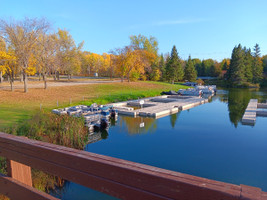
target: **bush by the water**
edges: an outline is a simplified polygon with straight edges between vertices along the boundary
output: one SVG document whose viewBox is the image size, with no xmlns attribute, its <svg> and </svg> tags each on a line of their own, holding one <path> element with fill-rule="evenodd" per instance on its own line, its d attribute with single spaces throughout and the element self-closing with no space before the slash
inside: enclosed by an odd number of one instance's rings
<svg viewBox="0 0 267 200">
<path fill-rule="evenodd" d="M 24 136 L 33 139 L 65 146 L 74 148 L 79 149 L 83 149 L 87 141 L 88 137 L 88 131 L 84 125 L 84 120 L 81 118 L 77 118 L 66 115 L 62 116 L 57 115 L 50 113 L 41 112 L 34 115 L 31 119 L 24 122 L 14 127 L 4 130 L 8 133 L 13 134 L 19 136 Z M 65 181 L 59 177 L 47 174 L 43 172 L 38 170 L 32 169 L 33 186 L 39 190 L 48 192 L 49 191 L 55 189 L 55 187 L 62 187 Z M 6 160 L 0 157 L 0 173 L 6 174 Z M 5 199 L 5 197 L 0 195 L 0 199 Z"/>
<path fill-rule="evenodd" d="M 8 133 L 20 136 L 24 136 L 33 139 L 65 146 L 74 148 L 79 149 L 83 149 L 88 137 L 88 131 L 84 125 L 84 120 L 81 118 L 72 117 L 67 115 L 63 115 L 61 116 L 50 113 L 42 112 L 35 114 L 32 118 L 17 126 L 9 129 Z"/>
</svg>

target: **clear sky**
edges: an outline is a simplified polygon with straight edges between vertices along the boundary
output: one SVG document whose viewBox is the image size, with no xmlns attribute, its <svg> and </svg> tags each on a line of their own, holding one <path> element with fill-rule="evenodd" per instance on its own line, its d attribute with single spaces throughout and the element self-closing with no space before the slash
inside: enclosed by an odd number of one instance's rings
<svg viewBox="0 0 267 200">
<path fill-rule="evenodd" d="M 159 53 L 165 53 L 170 52 L 173 45 L 176 45 L 179 55 L 185 59 L 191 54 L 193 58 L 197 57 L 201 59 L 213 58 L 219 60 L 231 56 L 231 52 L 234 46 L 240 43 L 244 46 L 253 48 L 255 43 L 259 43 L 263 55 L 267 54 L 267 0 L 159 0 L 77 0 L 73 1 L 67 0 L 13 0 L 8 1 L 0 0 L 0 17 L 6 19 L 12 18 L 17 19 L 21 19 L 25 17 L 46 17 L 51 23 L 55 31 L 59 28 L 64 28 L 69 31 L 77 43 L 85 40 L 84 50 L 102 54 L 111 50 L 117 47 L 122 47 L 130 43 L 129 36 L 141 34 L 147 36 L 151 35 L 157 37 L 159 44 Z"/>
</svg>

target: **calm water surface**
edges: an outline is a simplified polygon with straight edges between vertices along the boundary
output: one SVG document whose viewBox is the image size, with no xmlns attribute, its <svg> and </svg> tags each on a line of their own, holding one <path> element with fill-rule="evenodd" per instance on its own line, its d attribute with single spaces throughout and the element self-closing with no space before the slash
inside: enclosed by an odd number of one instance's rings
<svg viewBox="0 0 267 200">
<path fill-rule="evenodd" d="M 169 116 L 158 119 L 146 118 L 133 118 L 125 116 L 119 116 L 118 121 L 109 129 L 108 134 L 102 133 L 103 139 L 94 143 L 88 144 L 85 149 L 87 151 L 119 158 L 180 172 L 202 177 L 235 184 L 244 184 L 262 188 L 262 190 L 267 191 L 267 118 L 257 117 L 255 126 L 250 126 L 242 125 L 240 121 L 250 99 L 255 98 L 265 102 L 267 98 L 267 90 L 257 90 L 233 89 L 231 90 L 219 90 L 216 96 L 212 97 L 209 103 Z M 55 195 L 67 200 L 74 199 L 80 200 L 87 199 L 114 199 L 114 198 L 73 183 L 68 182 L 61 191 L 56 191 L 61 195 Z M 141 122 L 145 122 L 145 127 L 141 128 L 139 126 Z"/>
</svg>

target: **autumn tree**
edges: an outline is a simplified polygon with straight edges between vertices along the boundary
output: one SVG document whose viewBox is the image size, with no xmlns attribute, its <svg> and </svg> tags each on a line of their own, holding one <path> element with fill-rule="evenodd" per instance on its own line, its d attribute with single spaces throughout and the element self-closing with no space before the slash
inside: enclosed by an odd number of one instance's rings
<svg viewBox="0 0 267 200">
<path fill-rule="evenodd" d="M 57 57 L 60 67 L 61 71 L 66 74 L 67 74 L 68 78 L 69 81 L 70 79 L 72 74 L 76 74 L 80 72 L 81 68 L 81 61 L 80 52 L 83 46 L 83 43 L 80 43 L 77 47 L 72 37 L 69 33 L 68 31 L 59 29 L 57 33 L 57 37 L 59 48 L 58 52 L 57 53 Z"/>
<path fill-rule="evenodd" d="M 144 50 L 145 54 L 145 60 L 148 61 L 145 67 L 146 78 L 152 79 L 153 75 L 158 74 L 158 61 L 159 63 L 158 54 L 158 42 L 156 38 L 152 36 L 149 37 L 149 38 L 143 35 L 139 34 L 138 36 L 132 35 L 134 36 L 130 36 L 131 44 L 134 50 Z"/>
<path fill-rule="evenodd" d="M 16 58 L 12 53 L 8 53 L 4 51 L 0 51 L 0 72 L 3 74 L 7 74 L 7 75 L 9 78 L 10 85 L 11 87 L 11 91 L 13 91 L 13 87 L 14 77 L 16 70 Z"/>
<path fill-rule="evenodd" d="M 126 65 L 128 53 L 130 51 L 130 47 L 128 46 L 127 46 L 123 48 L 116 48 L 116 49 L 112 51 L 113 57 L 113 62 L 115 66 L 115 73 L 121 78 L 121 82 L 123 82 L 126 74 L 127 69 Z"/>
<path fill-rule="evenodd" d="M 2 61 L 3 63 L 4 56 L 3 55 L 5 51 L 6 53 L 6 45 L 4 40 L 1 36 L 0 34 L 0 52 L 2 55 Z M 0 83 L 4 82 L 3 81 L 3 73 L 5 72 L 3 64 L 1 69 L 0 67 Z"/>
<path fill-rule="evenodd" d="M 31 54 L 32 54 L 33 48 L 37 41 L 37 39 L 41 33 L 45 33 L 49 28 L 49 23 L 44 19 L 31 18 L 26 18 L 21 21 L 10 21 L 0 20 L 0 32 L 2 32 L 5 41 L 8 47 L 13 49 L 19 65 L 23 74 L 24 84 L 24 92 L 28 92 L 27 81 L 27 71 L 29 67 L 29 62 Z"/>
<path fill-rule="evenodd" d="M 36 46 L 34 49 L 34 54 L 36 61 L 36 66 L 38 73 L 42 75 L 43 77 L 44 85 L 44 89 L 47 89 L 47 76 L 49 72 L 54 75 L 54 79 L 56 79 L 56 71 L 58 70 L 56 59 L 56 54 L 58 50 L 57 37 L 55 34 L 40 34 L 38 38 L 38 41 Z"/>
</svg>

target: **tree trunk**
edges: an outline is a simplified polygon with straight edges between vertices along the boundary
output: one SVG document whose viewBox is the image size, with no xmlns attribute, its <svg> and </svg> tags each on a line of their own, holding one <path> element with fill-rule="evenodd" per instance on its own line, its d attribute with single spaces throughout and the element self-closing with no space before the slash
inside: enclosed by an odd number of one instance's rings
<svg viewBox="0 0 267 200">
<path fill-rule="evenodd" d="M 174 80 L 172 80 L 171 84 L 174 84 Z"/>
<path fill-rule="evenodd" d="M 0 83 L 2 83 L 3 82 L 2 71 L 0 73 Z"/>
<path fill-rule="evenodd" d="M 13 81 L 11 79 L 10 84 L 12 93 L 14 90 L 13 85 Z"/>
<path fill-rule="evenodd" d="M 44 85 L 44 89 L 47 89 L 47 78 L 46 73 L 43 73 L 43 77 Z"/>
<path fill-rule="evenodd" d="M 23 73 L 21 73 L 20 77 L 20 81 L 21 83 L 24 79 Z"/>
<path fill-rule="evenodd" d="M 71 77 L 71 75 L 69 74 L 66 76 L 68 77 L 68 81 L 70 81 Z"/>
<path fill-rule="evenodd" d="M 14 81 L 11 73 L 10 75 L 8 75 L 11 89 L 11 91 L 14 91 L 13 84 Z"/>
<path fill-rule="evenodd" d="M 39 73 L 39 81 L 41 81 L 41 73 Z"/>
<path fill-rule="evenodd" d="M 123 75 L 121 78 L 121 82 L 123 82 Z"/>
<path fill-rule="evenodd" d="M 56 75 L 58 82 L 60 80 L 59 73 L 59 71 L 56 71 Z"/>
<path fill-rule="evenodd" d="M 89 78 L 90 76 L 90 66 L 87 67 L 88 73 Z"/>
<path fill-rule="evenodd" d="M 28 88 L 27 81 L 28 81 L 27 76 L 27 74 L 24 70 L 23 74 L 24 86 L 24 92 L 27 93 L 28 92 Z"/>
<path fill-rule="evenodd" d="M 130 82 L 130 77 L 129 79 L 130 74 L 127 75 L 128 82 Z"/>
<path fill-rule="evenodd" d="M 113 68 L 111 68 L 110 73 L 110 78 L 112 81 L 113 75 Z"/>
</svg>

